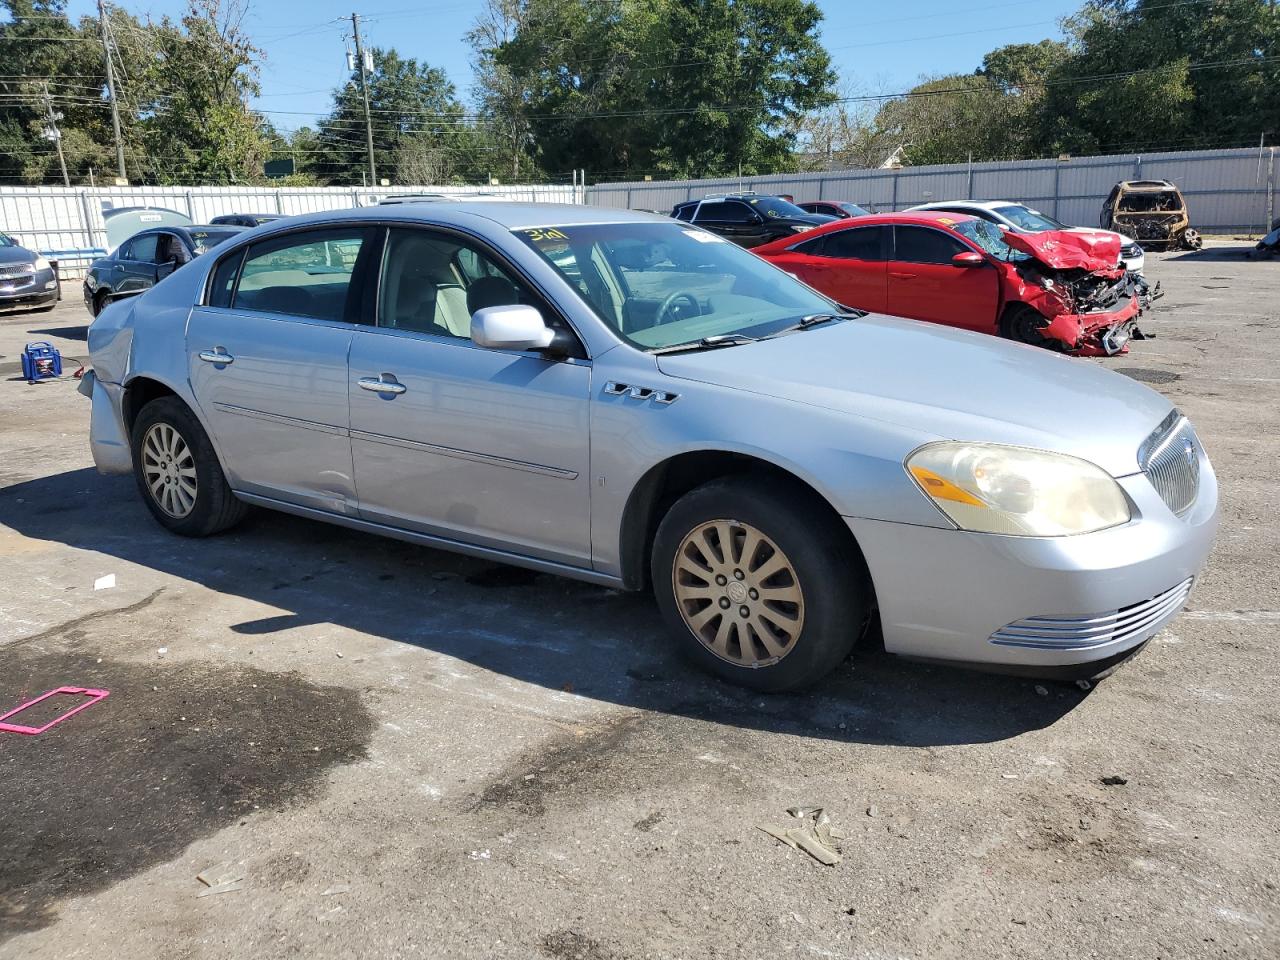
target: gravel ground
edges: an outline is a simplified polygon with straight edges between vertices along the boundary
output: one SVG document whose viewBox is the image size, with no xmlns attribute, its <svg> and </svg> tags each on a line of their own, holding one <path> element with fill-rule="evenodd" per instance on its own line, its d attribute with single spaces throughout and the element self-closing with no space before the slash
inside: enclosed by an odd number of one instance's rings
<svg viewBox="0 0 1280 960">
<path fill-rule="evenodd" d="M 197 543 L 165 535 L 146 513 L 129 479 L 96 475 L 87 448 L 87 402 L 66 382 L 28 386 L 17 378 L 16 357 L 25 339 L 53 339 L 68 356 L 84 356 L 84 310 L 69 301 L 53 313 L 0 318 L 0 706 L 63 684 L 110 689 L 112 695 L 40 738 L 0 734 L 0 958 L 434 957 L 587 960 L 694 957 L 1273 958 L 1280 954 L 1277 667 L 1273 639 L 1280 617 L 1276 468 L 1280 442 L 1280 263 L 1243 260 L 1240 245 L 1215 245 L 1197 254 L 1150 255 L 1148 271 L 1168 292 L 1145 327 L 1158 336 L 1105 363 L 1166 393 L 1195 421 L 1222 480 L 1222 526 L 1215 554 L 1187 609 L 1138 659 L 1092 690 L 923 666 L 861 651 L 822 687 L 802 696 L 759 698 L 689 674 L 666 654 L 652 601 L 263 512 L 229 535 Z M 821 804 L 844 835 L 842 863 L 828 868 L 760 832 L 795 804 Z M 205 898 L 196 875 L 212 868 L 239 888 Z"/>
</svg>

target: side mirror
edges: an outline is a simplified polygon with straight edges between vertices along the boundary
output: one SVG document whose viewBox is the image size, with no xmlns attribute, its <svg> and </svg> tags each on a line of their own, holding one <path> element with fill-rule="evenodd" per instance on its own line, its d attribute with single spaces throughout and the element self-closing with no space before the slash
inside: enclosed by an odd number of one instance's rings
<svg viewBox="0 0 1280 960">
<path fill-rule="evenodd" d="M 968 268 L 981 267 L 985 265 L 986 261 L 982 254 L 972 251 L 964 251 L 953 256 L 952 261 L 953 266 L 961 268 Z"/>
<path fill-rule="evenodd" d="M 539 311 L 532 306 L 516 304 L 481 308 L 472 315 L 471 326 L 471 340 L 479 346 L 500 350 L 542 350 L 551 347 L 555 337 L 554 331 L 548 327 Z"/>
</svg>

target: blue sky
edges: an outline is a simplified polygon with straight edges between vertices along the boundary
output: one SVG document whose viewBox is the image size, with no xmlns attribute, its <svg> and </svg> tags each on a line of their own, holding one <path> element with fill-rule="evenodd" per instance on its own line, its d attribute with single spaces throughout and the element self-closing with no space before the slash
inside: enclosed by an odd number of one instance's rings
<svg viewBox="0 0 1280 960">
<path fill-rule="evenodd" d="M 843 79 L 867 92 L 888 93 L 907 89 L 922 76 L 973 70 L 985 52 L 996 46 L 1060 36 L 1056 21 L 1079 7 L 1079 0 L 900 0 L 887 4 L 858 0 L 817 0 L 826 17 L 821 34 Z M 346 78 L 344 49 L 354 0 L 320 0 L 252 3 L 247 23 L 254 40 L 268 53 L 261 77 L 262 95 L 254 106 L 267 113 L 278 128 L 288 130 L 312 121 L 327 110 L 332 89 Z M 404 0 L 385 0 L 359 8 L 366 45 L 387 47 L 444 69 L 465 99 L 472 82 L 469 50 L 463 38 L 481 6 L 476 0 L 426 0 L 410 8 Z M 183 0 L 115 1 L 136 15 L 178 14 L 185 6 Z M 94 12 L 95 0 L 69 0 L 68 9 L 73 18 Z"/>
</svg>

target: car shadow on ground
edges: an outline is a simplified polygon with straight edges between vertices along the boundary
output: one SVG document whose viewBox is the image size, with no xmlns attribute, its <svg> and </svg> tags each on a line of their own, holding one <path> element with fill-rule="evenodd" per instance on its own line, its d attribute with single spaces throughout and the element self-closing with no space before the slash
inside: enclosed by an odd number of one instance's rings
<svg viewBox="0 0 1280 960">
<path fill-rule="evenodd" d="M 87 342 L 88 323 L 80 325 L 28 330 L 28 334 L 32 336 L 47 336 L 70 340 Z"/>
<path fill-rule="evenodd" d="M 0 497 L 0 522 L 28 537 L 57 542 L 136 564 L 271 608 L 225 624 L 249 648 L 263 636 L 312 624 L 329 623 L 434 651 L 523 682 L 623 706 L 690 717 L 762 731 L 874 744 L 929 745 L 992 742 L 1051 725 L 1088 695 L 1072 685 L 1049 685 L 1049 695 L 1039 694 L 1033 681 L 912 663 L 870 649 L 860 650 L 827 680 L 802 694 L 765 696 L 720 683 L 691 669 L 669 650 L 661 621 L 650 595 L 624 593 L 258 509 L 236 530 L 201 541 L 167 534 L 148 514 L 130 477 L 103 477 L 88 468 L 9 485 Z"/>
<path fill-rule="evenodd" d="M 1227 261 L 1236 262 L 1247 259 L 1254 250 L 1255 246 L 1255 241 L 1241 241 L 1235 246 L 1218 246 L 1191 251 L 1171 252 L 1161 259 L 1170 262 L 1192 261 L 1197 262 L 1218 262 Z"/>
</svg>

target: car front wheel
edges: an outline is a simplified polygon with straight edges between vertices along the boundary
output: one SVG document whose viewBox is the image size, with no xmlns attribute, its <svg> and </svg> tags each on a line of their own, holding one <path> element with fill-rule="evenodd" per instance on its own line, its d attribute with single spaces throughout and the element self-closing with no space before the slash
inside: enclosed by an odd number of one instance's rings
<svg viewBox="0 0 1280 960">
<path fill-rule="evenodd" d="M 813 502 L 811 493 L 785 482 L 751 478 L 717 480 L 690 492 L 674 504 L 658 527 L 652 555 L 652 578 L 658 603 L 679 650 L 701 667 L 734 683 L 771 693 L 792 690 L 817 682 L 847 656 L 868 622 L 873 605 L 869 576 L 855 544 L 845 531 L 833 528 L 832 516 Z"/>
<path fill-rule="evenodd" d="M 189 408 L 176 397 L 168 396 L 151 401 L 140 412 L 132 428 L 131 441 L 135 476 L 141 495 L 156 520 L 173 533 L 201 538 L 227 529 L 242 519 L 249 508 L 232 493 L 207 435 Z"/>
</svg>

